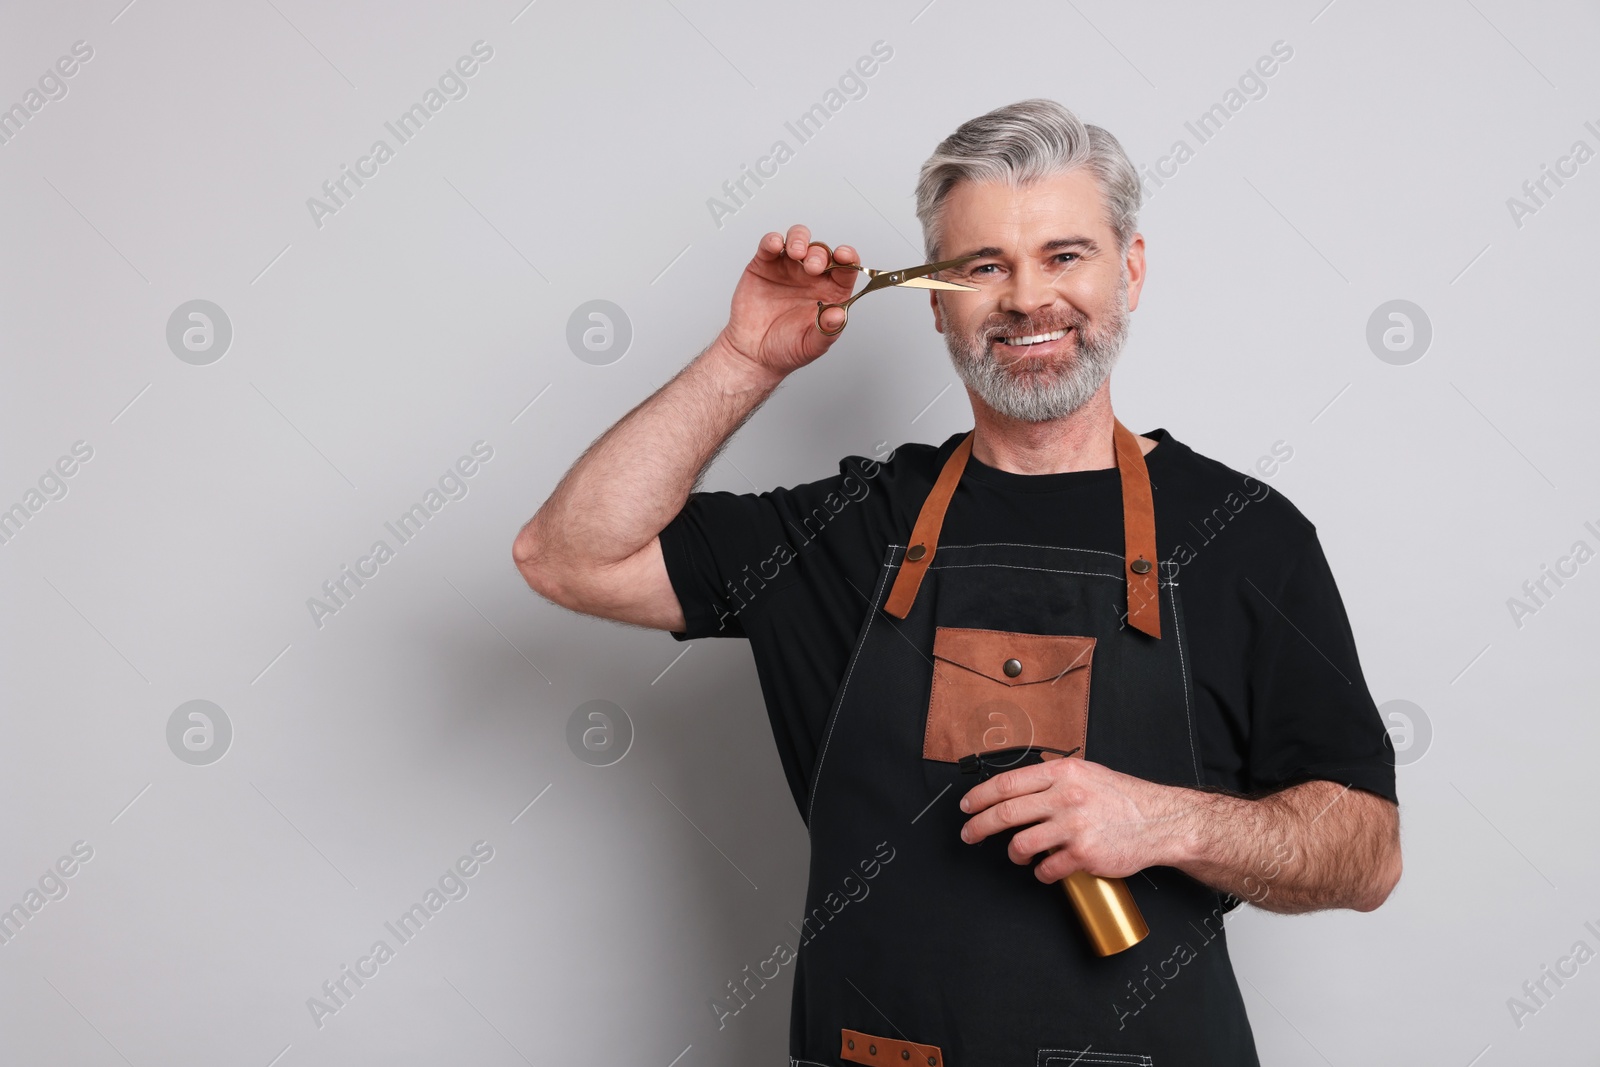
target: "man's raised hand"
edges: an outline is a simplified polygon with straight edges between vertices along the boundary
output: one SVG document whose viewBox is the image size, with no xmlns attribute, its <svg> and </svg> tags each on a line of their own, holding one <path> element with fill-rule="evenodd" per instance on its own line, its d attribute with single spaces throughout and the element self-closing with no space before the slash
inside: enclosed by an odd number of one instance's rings
<svg viewBox="0 0 1600 1067">
<path fill-rule="evenodd" d="M 810 228 L 799 224 L 790 227 L 786 235 L 771 231 L 762 237 L 755 256 L 745 269 L 734 291 L 729 321 L 719 339 L 728 348 L 778 379 L 817 359 L 830 348 L 836 337 L 825 336 L 817 327 L 817 302 L 838 303 L 851 295 L 859 272 L 851 270 L 824 271 L 829 259 L 825 248 L 811 245 Z M 833 251 L 836 263 L 860 264 L 854 247 L 842 244 Z M 837 329 L 846 318 L 843 309 L 828 309 L 821 320 L 828 329 Z"/>
</svg>

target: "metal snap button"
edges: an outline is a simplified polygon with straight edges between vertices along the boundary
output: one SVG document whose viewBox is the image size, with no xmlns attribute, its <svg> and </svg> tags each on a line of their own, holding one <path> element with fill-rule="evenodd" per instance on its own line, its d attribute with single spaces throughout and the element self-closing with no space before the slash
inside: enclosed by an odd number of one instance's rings
<svg viewBox="0 0 1600 1067">
<path fill-rule="evenodd" d="M 1022 672 L 1022 664 L 1018 659 L 1010 658 L 1005 661 L 1003 665 L 1003 672 L 1009 677 L 1016 677 Z"/>
<path fill-rule="evenodd" d="M 876 1045 L 869 1045 L 869 1054 L 876 1055 Z"/>
<path fill-rule="evenodd" d="M 1129 564 L 1130 570 L 1137 574 L 1142 575 L 1148 573 L 1151 569 L 1152 565 L 1147 559 L 1140 557 Z"/>
<path fill-rule="evenodd" d="M 907 559 L 914 562 L 922 559 L 926 554 L 926 547 L 922 544 L 918 544 L 910 547 L 905 555 Z"/>
<path fill-rule="evenodd" d="M 855 1048 L 855 1043 L 853 1039 L 848 1039 L 847 1042 L 848 1048 L 852 1050 Z"/>
<path fill-rule="evenodd" d="M 901 1055 L 902 1059 L 909 1060 L 910 1054 L 908 1050 L 902 1050 Z"/>
</svg>

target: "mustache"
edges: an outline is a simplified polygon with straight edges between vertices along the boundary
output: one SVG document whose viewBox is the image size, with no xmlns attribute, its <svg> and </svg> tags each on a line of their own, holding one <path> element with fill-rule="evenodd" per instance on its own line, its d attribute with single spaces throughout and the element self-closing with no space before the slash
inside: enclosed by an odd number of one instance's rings
<svg viewBox="0 0 1600 1067">
<path fill-rule="evenodd" d="M 992 323 L 986 323 L 979 327 L 978 336 L 988 342 L 1004 336 L 1028 336 L 1052 332 L 1059 329 L 1074 328 L 1080 329 L 1087 323 L 1083 315 L 1074 314 L 1053 316 L 1046 318 L 1014 318 Z"/>
</svg>

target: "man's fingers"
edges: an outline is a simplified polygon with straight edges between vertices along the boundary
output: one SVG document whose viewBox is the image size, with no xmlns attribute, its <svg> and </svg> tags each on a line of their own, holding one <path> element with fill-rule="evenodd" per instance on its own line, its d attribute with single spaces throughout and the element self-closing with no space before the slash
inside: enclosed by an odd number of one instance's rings
<svg viewBox="0 0 1600 1067">
<path fill-rule="evenodd" d="M 758 244 L 757 258 L 765 262 L 770 262 L 782 255 L 785 247 L 783 235 L 775 231 L 765 234 Z"/>
<path fill-rule="evenodd" d="M 757 255 L 764 261 L 771 261 L 781 254 L 800 263 L 808 275 L 821 275 L 829 262 L 829 251 L 822 244 L 813 243 L 810 228 L 796 223 L 783 235 L 769 233 L 761 240 Z M 832 251 L 834 262 L 859 265 L 861 259 L 853 246 L 841 245 Z M 842 278 L 835 274 L 846 286 L 853 287 L 854 279 L 853 274 Z"/>
<path fill-rule="evenodd" d="M 795 224 L 788 229 L 785 241 L 785 249 L 790 258 L 797 260 L 803 260 L 807 254 L 807 247 L 811 239 L 809 228 L 803 225 Z"/>
<path fill-rule="evenodd" d="M 806 271 L 811 274 L 821 274 L 829 263 L 829 249 L 820 245 L 812 244 L 808 248 L 803 261 Z"/>
<path fill-rule="evenodd" d="M 1063 846 L 1052 850 L 1034 866 L 1035 877 L 1046 884 L 1058 882 L 1080 869 L 1085 869 L 1082 864 L 1075 860 L 1067 848 Z"/>
<path fill-rule="evenodd" d="M 1024 766 L 1000 774 L 976 786 L 965 795 L 960 804 L 961 810 L 968 813 L 979 812 L 1000 801 L 1049 788 L 1054 778 L 1047 765 L 1042 763 Z"/>
<path fill-rule="evenodd" d="M 807 273 L 813 275 L 821 275 L 828 264 L 829 250 L 823 246 L 813 243 L 809 228 L 803 225 L 797 224 L 789 228 L 786 239 L 785 250 L 790 258 L 800 262 Z"/>
<path fill-rule="evenodd" d="M 1002 801 L 983 810 L 965 823 L 961 832 L 961 839 L 968 843 L 975 843 L 1010 828 L 1031 825 L 1049 818 L 1053 813 L 1047 794 L 1040 792 L 1034 792 Z"/>
<path fill-rule="evenodd" d="M 1058 829 L 1044 823 L 1038 823 L 1020 830 L 1012 836 L 1007 848 L 1008 856 L 1015 864 L 1024 865 L 1038 859 L 1042 862 L 1051 855 L 1067 850 L 1069 844 L 1062 840 Z"/>
</svg>

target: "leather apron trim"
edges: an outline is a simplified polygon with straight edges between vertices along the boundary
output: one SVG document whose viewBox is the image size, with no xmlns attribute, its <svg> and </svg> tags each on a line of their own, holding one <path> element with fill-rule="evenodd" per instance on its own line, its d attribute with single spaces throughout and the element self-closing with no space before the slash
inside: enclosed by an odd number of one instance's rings
<svg viewBox="0 0 1600 1067">
<path fill-rule="evenodd" d="M 1125 568 L 1130 625 L 1154 638 L 1160 638 L 1159 588 L 1153 498 L 1146 462 L 1137 438 L 1118 421 L 1114 420 L 1113 439 L 1121 485 L 1125 546 Z"/>
<path fill-rule="evenodd" d="M 927 568 L 932 561 L 947 507 L 971 453 L 973 432 L 969 431 L 947 460 L 922 506 L 899 570 L 884 609 L 890 615 L 903 620 L 908 614 Z"/>
<path fill-rule="evenodd" d="M 1128 624 L 1152 637 L 1161 637 L 1159 591 L 1153 499 L 1146 463 L 1137 439 L 1119 420 L 1114 420 L 1113 442 L 1122 495 L 1128 613 Z M 910 611 L 923 578 L 934 557 L 946 510 L 971 454 L 974 431 L 970 430 L 947 460 L 921 508 L 907 548 L 884 608 L 888 614 L 903 620 Z"/>
<path fill-rule="evenodd" d="M 938 1046 L 914 1043 L 872 1035 L 848 1029 L 841 1029 L 841 1058 L 852 1062 L 890 1067 L 943 1067 L 942 1051 Z"/>
</svg>

